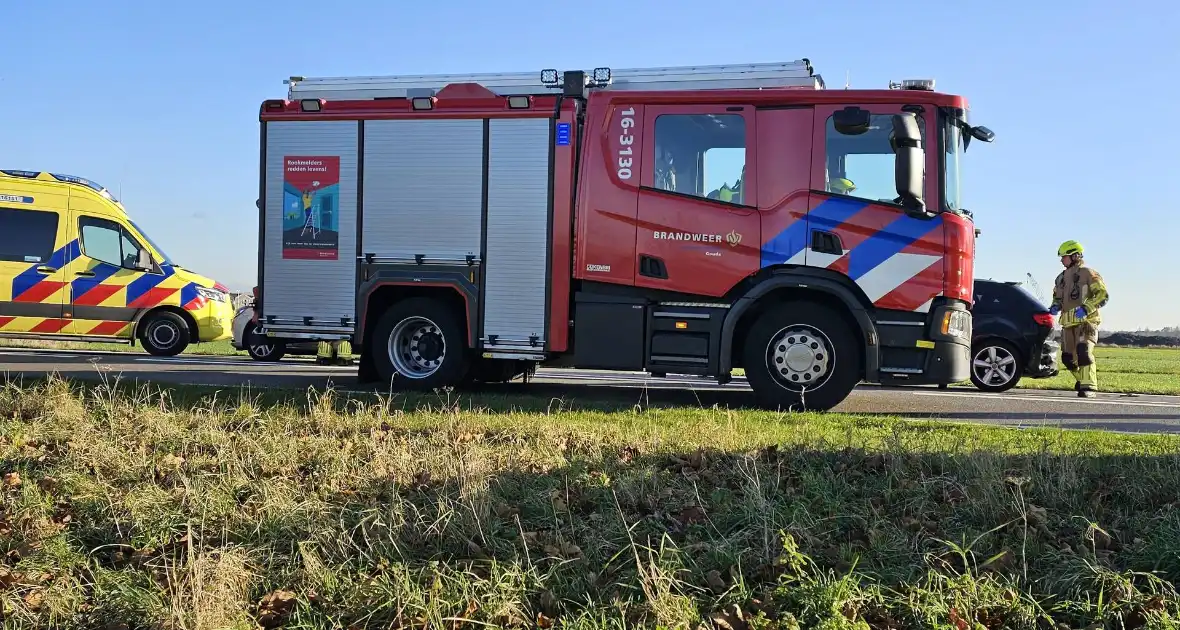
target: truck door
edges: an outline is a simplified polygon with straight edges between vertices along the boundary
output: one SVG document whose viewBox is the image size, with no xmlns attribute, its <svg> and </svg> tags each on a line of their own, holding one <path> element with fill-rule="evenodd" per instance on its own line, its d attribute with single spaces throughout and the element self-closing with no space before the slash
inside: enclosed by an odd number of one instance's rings
<svg viewBox="0 0 1180 630">
<path fill-rule="evenodd" d="M 870 130 L 853 136 L 835 130 L 832 114 L 846 105 L 815 107 L 813 147 L 812 189 L 804 265 L 826 268 L 846 275 L 859 286 L 869 300 L 881 309 L 927 312 L 932 298 L 940 294 L 943 280 L 943 240 L 941 214 L 931 218 L 913 217 L 898 203 L 895 185 L 895 158 L 890 143 L 892 115 L 902 112 L 902 105 L 862 104 L 871 114 Z M 937 150 L 931 150 L 937 117 L 929 110 L 918 115 L 926 158 L 924 192 L 927 208 L 939 208 Z"/>
<path fill-rule="evenodd" d="M 759 267 L 760 221 L 757 210 L 755 119 L 753 107 L 738 105 L 651 105 L 644 107 L 642 180 L 639 194 L 635 285 L 640 287 L 719 297 Z"/>
<path fill-rule="evenodd" d="M 0 199 L 0 335 L 11 336 L 36 335 L 51 335 L 62 333 L 66 323 L 62 318 L 63 301 L 68 247 L 59 247 L 62 226 L 65 222 L 65 212 L 36 209 L 31 205 L 37 201 L 48 201 L 53 195 L 4 194 Z"/>
</svg>

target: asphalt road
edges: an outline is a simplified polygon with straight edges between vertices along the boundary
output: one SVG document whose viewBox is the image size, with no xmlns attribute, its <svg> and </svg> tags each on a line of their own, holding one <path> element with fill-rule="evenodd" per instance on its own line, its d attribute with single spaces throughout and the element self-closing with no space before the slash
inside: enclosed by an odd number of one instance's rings
<svg viewBox="0 0 1180 630">
<path fill-rule="evenodd" d="M 982 393 L 973 389 L 889 388 L 862 386 L 833 411 L 941 419 L 1025 427 L 1048 426 L 1071 428 L 1096 428 L 1132 432 L 1180 432 L 1180 397 L 1101 394 L 1096 399 L 1079 399 L 1071 392 L 1014 390 L 1001 394 Z M 0 348 L 0 377 L 40 377 L 53 372 L 71 378 L 94 380 L 115 378 L 171 384 L 263 388 L 299 388 L 331 386 L 343 392 L 374 392 L 378 389 L 357 383 L 354 367 L 322 367 L 304 359 L 290 358 L 276 364 L 257 363 L 247 358 L 190 356 L 164 359 L 139 354 L 33 350 Z M 515 383 L 483 388 L 490 393 L 523 393 L 562 399 L 564 407 L 593 403 L 593 407 L 616 404 L 622 409 L 635 404 L 746 407 L 752 405 L 749 387 L 741 377 L 721 387 L 715 381 L 687 376 L 652 377 L 642 373 L 618 373 L 583 370 L 542 369 L 529 384 Z"/>
</svg>

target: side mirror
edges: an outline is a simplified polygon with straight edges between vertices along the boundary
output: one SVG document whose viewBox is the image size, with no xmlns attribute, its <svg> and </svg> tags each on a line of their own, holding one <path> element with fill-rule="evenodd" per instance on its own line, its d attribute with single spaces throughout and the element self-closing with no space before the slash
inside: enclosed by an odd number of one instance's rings
<svg viewBox="0 0 1180 630">
<path fill-rule="evenodd" d="M 895 153 L 895 180 L 896 188 L 901 204 L 911 215 L 923 218 L 935 216 L 926 209 L 923 196 L 923 191 L 925 160 L 920 130 L 915 113 L 906 112 L 892 116 L 893 135 L 892 142 Z"/>
<path fill-rule="evenodd" d="M 151 255 L 146 249 L 140 249 L 136 265 L 136 269 L 143 271 L 151 271 L 154 267 Z"/>
<path fill-rule="evenodd" d="M 871 121 L 870 111 L 854 106 L 849 106 L 837 111 L 833 115 L 833 121 L 836 131 L 844 135 L 859 135 L 865 133 L 870 129 Z"/>
<path fill-rule="evenodd" d="M 978 140 L 989 143 L 993 141 L 995 136 L 994 132 L 985 126 L 975 126 L 970 129 L 971 136 Z"/>
</svg>

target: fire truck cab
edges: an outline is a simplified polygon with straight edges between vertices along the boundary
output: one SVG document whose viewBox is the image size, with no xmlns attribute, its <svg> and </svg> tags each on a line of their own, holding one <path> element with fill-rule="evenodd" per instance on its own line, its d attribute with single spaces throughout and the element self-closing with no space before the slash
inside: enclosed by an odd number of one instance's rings
<svg viewBox="0 0 1180 630">
<path fill-rule="evenodd" d="M 831 409 L 859 383 L 945 384 L 968 379 L 975 228 L 958 192 L 962 156 L 972 138 L 991 142 L 992 131 L 968 124 L 966 99 L 933 91 L 933 81 L 908 81 L 879 90 L 828 90 L 805 58 L 796 62 L 731 66 L 439 76 L 291 78 L 287 97 L 262 104 L 258 334 L 284 339 L 347 339 L 362 353 L 361 376 L 412 389 L 509 380 L 540 365 L 704 375 L 725 382 L 741 367 L 761 406 L 780 409 Z"/>
</svg>

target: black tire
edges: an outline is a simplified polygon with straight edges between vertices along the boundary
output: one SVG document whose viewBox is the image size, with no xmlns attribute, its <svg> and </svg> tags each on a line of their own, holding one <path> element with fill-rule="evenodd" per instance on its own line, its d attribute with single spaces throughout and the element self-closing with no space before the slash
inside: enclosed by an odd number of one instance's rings
<svg viewBox="0 0 1180 630">
<path fill-rule="evenodd" d="M 1018 384 L 1024 373 L 1024 362 L 1014 345 L 1006 341 L 995 339 L 989 339 L 974 343 L 972 348 L 971 357 L 970 379 L 974 386 L 981 391 L 997 393 L 1008 391 Z M 977 360 L 989 363 L 990 367 L 977 365 Z"/>
<path fill-rule="evenodd" d="M 138 326 L 140 341 L 146 351 L 153 356 L 170 357 L 178 355 L 184 351 L 190 343 L 192 332 L 184 318 L 177 314 L 169 311 L 158 311 L 150 314 L 141 321 Z"/>
<path fill-rule="evenodd" d="M 285 344 L 281 341 L 271 339 L 256 333 L 256 325 L 252 322 L 246 324 L 243 334 L 243 339 L 246 351 L 253 360 L 261 362 L 278 362 L 283 358 L 286 352 Z"/>
<path fill-rule="evenodd" d="M 746 376 L 761 407 L 777 410 L 802 411 L 827 411 L 842 402 L 861 380 L 863 349 L 851 327 L 840 313 L 822 305 L 804 302 L 788 302 L 774 307 L 762 314 L 751 327 L 742 351 Z"/>
<path fill-rule="evenodd" d="M 370 354 L 380 381 L 397 389 L 426 391 L 438 388 L 459 385 L 464 379 L 470 366 L 470 359 L 466 346 L 466 335 L 459 320 L 447 305 L 431 298 L 412 298 L 396 303 L 380 316 L 365 353 Z M 401 339 L 398 362 L 390 353 L 391 339 L 396 332 Z M 404 323 L 404 329 L 398 327 Z"/>
</svg>

